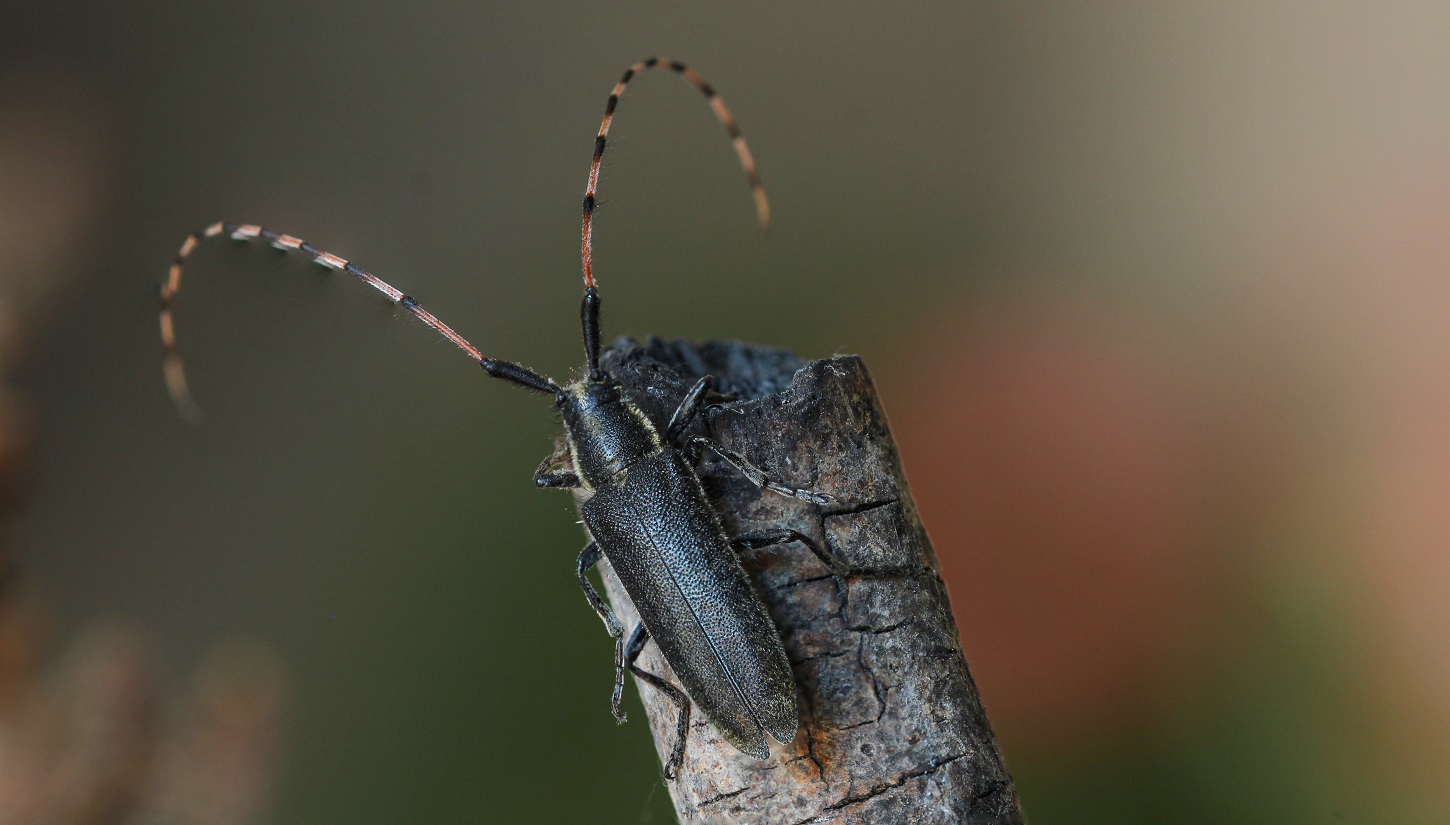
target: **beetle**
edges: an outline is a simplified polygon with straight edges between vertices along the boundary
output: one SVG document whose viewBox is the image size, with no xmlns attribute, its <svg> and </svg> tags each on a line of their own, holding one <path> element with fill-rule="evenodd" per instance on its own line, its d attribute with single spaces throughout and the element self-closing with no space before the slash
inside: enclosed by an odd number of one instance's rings
<svg viewBox="0 0 1450 825">
<path fill-rule="evenodd" d="M 350 262 L 294 236 L 249 224 L 216 223 L 185 238 L 161 288 L 160 322 L 165 380 L 178 409 L 189 418 L 196 413 L 176 344 L 172 305 L 179 291 L 183 264 L 202 240 L 225 235 L 241 240 L 263 239 L 279 249 L 300 251 L 322 265 L 346 272 L 370 286 L 463 350 L 490 376 L 551 398 L 564 426 L 564 448 L 545 459 L 533 476 L 539 488 L 579 489 L 584 523 L 592 538 L 577 557 L 576 574 L 585 597 L 615 642 L 615 674 L 610 706 L 616 720 L 626 721 L 620 703 L 626 669 L 657 690 L 678 707 L 675 742 L 663 770 L 673 780 L 682 764 L 692 705 L 740 751 L 761 760 L 769 756 L 767 737 L 788 745 L 799 731 L 800 715 L 792 669 L 778 631 L 735 552 L 798 541 L 841 578 L 842 566 L 810 537 L 789 528 L 764 529 L 728 537 L 695 468 L 708 449 L 763 489 L 819 505 L 835 500 L 828 494 L 783 483 L 706 436 L 689 434 L 706 406 L 727 397 L 714 393 L 712 377 L 704 376 L 693 385 L 665 425 L 651 419 L 616 377 L 601 365 L 600 298 L 592 261 L 592 225 L 601 163 L 618 100 L 633 77 L 652 68 L 667 68 L 689 80 L 705 97 L 729 135 L 749 181 L 762 229 L 769 221 L 769 209 L 754 161 L 733 117 L 713 88 L 683 63 L 653 58 L 631 66 L 611 91 L 595 144 L 583 205 L 581 249 L 584 289 L 580 317 L 586 360 L 581 376 L 562 384 L 517 363 L 488 357 L 406 294 Z M 602 558 L 609 561 L 642 619 L 627 637 L 615 614 L 585 576 Z M 637 658 L 652 638 L 680 685 L 639 667 Z"/>
</svg>

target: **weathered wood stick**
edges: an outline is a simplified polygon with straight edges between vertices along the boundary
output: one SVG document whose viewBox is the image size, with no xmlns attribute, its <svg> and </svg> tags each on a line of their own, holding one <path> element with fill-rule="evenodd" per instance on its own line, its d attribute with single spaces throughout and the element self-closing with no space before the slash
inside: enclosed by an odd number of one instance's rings
<svg viewBox="0 0 1450 825">
<path fill-rule="evenodd" d="M 766 762 L 741 754 L 695 714 L 681 776 L 668 786 L 682 823 L 1021 823 L 1018 801 L 964 658 L 937 562 L 910 496 L 892 438 L 867 370 L 859 357 L 843 356 L 805 363 L 789 352 L 734 343 L 649 340 L 644 345 L 621 339 L 603 355 L 606 367 L 662 427 L 695 379 L 713 374 L 718 392 L 737 397 L 702 415 L 708 434 L 787 484 L 821 490 L 837 500 L 823 507 L 762 491 L 714 456 L 707 456 L 700 473 L 730 536 L 752 529 L 788 527 L 812 537 L 852 571 L 843 582 L 799 543 L 747 551 L 741 556 L 782 634 L 795 672 L 803 714 L 803 729 L 791 746 L 776 746 Z M 668 757 L 675 736 L 676 709 L 663 695 L 637 680 L 662 761 Z M 627 632 L 638 617 L 606 561 L 600 565 L 608 598 Z M 670 670 L 651 643 L 639 659 L 645 669 L 673 680 Z"/>
</svg>

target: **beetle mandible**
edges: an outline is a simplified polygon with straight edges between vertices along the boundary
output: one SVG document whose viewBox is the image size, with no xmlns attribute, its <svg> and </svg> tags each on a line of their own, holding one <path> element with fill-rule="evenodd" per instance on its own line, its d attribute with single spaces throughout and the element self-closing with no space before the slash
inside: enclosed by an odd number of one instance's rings
<svg viewBox="0 0 1450 825">
<path fill-rule="evenodd" d="M 751 154 L 730 112 L 710 85 L 683 63 L 652 58 L 630 67 L 611 91 L 596 139 L 583 205 L 581 251 L 584 287 L 581 316 L 586 362 L 582 376 L 562 385 L 515 362 L 490 358 L 408 296 L 349 261 L 295 237 L 255 225 L 216 223 L 184 240 L 161 289 L 160 323 L 167 388 L 184 416 L 196 414 L 177 349 L 171 306 L 179 290 L 182 266 L 201 240 L 224 235 L 243 240 L 260 238 L 283 250 L 299 250 L 321 265 L 347 272 L 375 289 L 467 353 L 488 375 L 551 397 L 563 421 L 566 447 L 545 460 L 533 477 L 540 488 L 582 489 L 581 512 L 592 539 L 578 555 L 576 575 L 587 600 L 615 641 L 615 676 L 610 708 L 618 722 L 626 720 L 620 704 L 626 669 L 667 697 L 678 707 L 676 738 L 663 772 L 674 779 L 682 762 L 692 703 L 740 751 L 761 760 L 769 756 L 766 735 L 784 744 L 794 740 L 801 720 L 792 670 L 777 629 L 737 557 L 736 551 L 799 541 L 839 577 L 843 566 L 806 535 L 784 528 L 758 530 L 728 538 L 695 469 L 705 450 L 711 450 L 761 488 L 817 504 L 834 501 L 828 494 L 782 484 L 738 454 L 689 430 L 714 393 L 710 375 L 697 380 L 662 429 L 600 363 L 600 300 L 592 262 L 592 225 L 601 161 L 618 100 L 633 76 L 652 68 L 668 68 L 696 85 L 728 132 L 751 186 L 761 227 L 769 222 L 768 204 Z M 585 576 L 603 557 L 609 561 L 642 619 L 627 637 L 617 618 Z M 681 685 L 642 669 L 635 660 L 652 638 Z"/>
</svg>

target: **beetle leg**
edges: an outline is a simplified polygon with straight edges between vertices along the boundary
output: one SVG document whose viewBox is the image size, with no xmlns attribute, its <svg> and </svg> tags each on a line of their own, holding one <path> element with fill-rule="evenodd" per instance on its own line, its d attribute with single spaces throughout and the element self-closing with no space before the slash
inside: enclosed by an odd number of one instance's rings
<svg viewBox="0 0 1450 825">
<path fill-rule="evenodd" d="M 685 442 L 679 449 L 680 456 L 689 467 L 697 469 L 700 462 L 702 451 L 700 445 L 692 439 Z"/>
<path fill-rule="evenodd" d="M 678 444 L 681 437 L 698 415 L 706 396 L 713 389 L 713 376 L 707 375 L 699 379 L 690 389 L 673 414 L 666 432 L 666 441 L 672 444 Z"/>
<path fill-rule="evenodd" d="M 836 499 L 832 496 L 815 490 L 790 487 L 774 481 L 763 471 L 752 464 L 739 454 L 705 437 L 695 436 L 690 439 L 690 444 L 696 451 L 686 455 L 697 454 L 700 447 L 708 448 L 716 453 L 729 463 L 756 485 L 781 495 L 794 497 L 820 505 L 833 503 Z"/>
<path fill-rule="evenodd" d="M 559 469 L 568 454 L 563 450 L 559 450 L 546 458 L 539 466 L 534 476 L 534 481 L 539 488 L 567 489 L 580 487 L 580 481 L 577 474 L 571 470 Z"/>
<path fill-rule="evenodd" d="M 690 701 L 681 690 L 661 677 L 644 670 L 635 663 L 650 637 L 643 623 L 638 623 L 632 632 L 626 647 L 625 660 L 630 671 L 670 699 L 679 709 L 677 720 L 677 737 L 670 757 L 664 768 L 664 774 L 667 779 L 675 779 L 683 760 L 691 710 Z"/>
<path fill-rule="evenodd" d="M 850 568 L 819 545 L 809 536 L 788 528 L 775 528 L 747 532 L 736 536 L 730 543 L 741 550 L 756 549 L 793 542 L 800 542 L 829 569 L 843 597 L 847 592 L 845 577 L 852 572 Z"/>
<path fill-rule="evenodd" d="M 609 607 L 599 595 L 587 578 L 586 573 L 598 563 L 602 556 L 595 542 L 591 541 L 579 554 L 577 565 L 577 578 L 588 602 L 604 623 L 609 634 L 615 640 L 615 680 L 611 696 L 611 708 L 613 715 L 620 724 L 624 723 L 627 717 L 620 707 L 621 702 L 625 669 L 627 665 L 622 627 Z"/>
<path fill-rule="evenodd" d="M 726 402 L 738 400 L 738 395 L 715 392 L 713 376 L 706 375 L 697 381 L 688 392 L 672 416 L 666 431 L 666 441 L 680 449 L 693 451 L 698 456 L 698 448 L 686 442 L 682 443 L 681 438 L 702 411 L 715 408 Z"/>
</svg>

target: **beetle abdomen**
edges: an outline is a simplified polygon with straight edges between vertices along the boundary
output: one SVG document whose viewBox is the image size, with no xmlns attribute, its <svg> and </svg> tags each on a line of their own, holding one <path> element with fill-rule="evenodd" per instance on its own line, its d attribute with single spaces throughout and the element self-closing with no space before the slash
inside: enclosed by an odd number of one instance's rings
<svg viewBox="0 0 1450 825">
<path fill-rule="evenodd" d="M 687 694 L 726 737 L 743 752 L 762 759 L 769 755 L 763 732 L 783 743 L 792 741 L 800 724 L 793 676 L 779 634 L 725 537 L 694 472 L 674 453 L 660 453 L 635 462 L 616 485 L 598 487 L 581 509 L 587 526 L 611 564 L 653 638 Z"/>
</svg>

